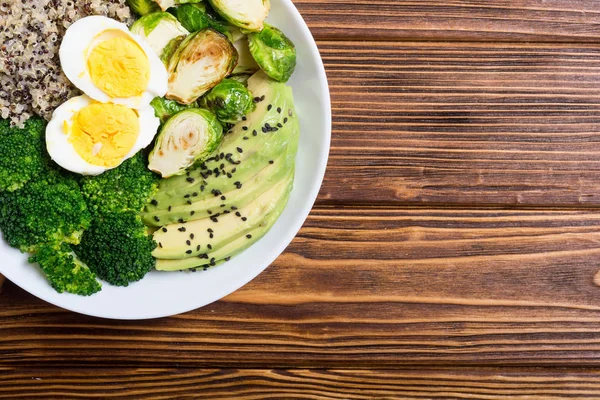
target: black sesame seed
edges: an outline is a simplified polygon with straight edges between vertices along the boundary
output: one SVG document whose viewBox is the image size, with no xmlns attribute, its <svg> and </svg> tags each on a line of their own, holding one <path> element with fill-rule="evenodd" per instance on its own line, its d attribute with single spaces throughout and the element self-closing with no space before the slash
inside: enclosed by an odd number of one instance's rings
<svg viewBox="0 0 600 400">
<path fill-rule="evenodd" d="M 281 128 L 284 126 L 280 123 L 279 123 L 276 125 L 280 128 Z"/>
<path fill-rule="evenodd" d="M 269 123 L 265 123 L 265 126 L 268 130 L 271 129 L 271 125 Z"/>
<path fill-rule="evenodd" d="M 229 260 L 230 262 L 231 257 L 229 256 L 225 258 L 224 261 L 228 262 Z"/>
<path fill-rule="evenodd" d="M 189 270 L 193 273 L 197 271 L 196 268 L 192 268 Z"/>
<path fill-rule="evenodd" d="M 191 241 L 189 240 L 187 240 L 186 243 L 188 246 L 191 246 Z"/>
<path fill-rule="evenodd" d="M 154 216 L 154 220 L 157 222 L 160 222 L 160 218 L 156 216 Z"/>
<path fill-rule="evenodd" d="M 226 198 L 224 195 L 220 197 L 222 201 L 223 200 L 226 200 Z"/>
<path fill-rule="evenodd" d="M 220 153 L 219 157 L 221 161 L 222 160 L 225 158 L 225 154 L 224 153 Z"/>
<path fill-rule="evenodd" d="M 190 214 L 191 216 L 195 215 L 195 211 L 191 211 Z"/>
<path fill-rule="evenodd" d="M 212 228 L 208 228 L 207 231 L 209 233 L 213 233 L 214 232 Z"/>
<path fill-rule="evenodd" d="M 274 164 L 274 160 L 270 160 L 269 163 L 270 164 Z"/>
<path fill-rule="evenodd" d="M 240 153 L 243 153 L 243 149 L 239 147 L 238 146 L 236 150 Z"/>
<path fill-rule="evenodd" d="M 209 236 L 210 239 L 213 239 L 214 238 L 214 234 L 212 233 L 210 233 Z"/>
<path fill-rule="evenodd" d="M 197 194 L 199 193 L 195 192 L 193 194 L 192 192 L 192 197 L 196 197 L 199 195 Z"/>
<path fill-rule="evenodd" d="M 243 126 L 242 128 L 245 132 L 246 130 L 247 132 L 248 128 L 247 126 Z"/>
<path fill-rule="evenodd" d="M 194 183 L 195 181 L 195 179 L 190 177 L 185 180 L 190 183 Z"/>
<path fill-rule="evenodd" d="M 220 207 L 224 208 L 226 205 L 225 204 L 221 204 Z"/>
<path fill-rule="evenodd" d="M 191 195 L 190 194 L 186 194 L 184 197 L 185 199 L 186 197 L 186 199 L 191 197 Z"/>
<path fill-rule="evenodd" d="M 284 124 L 288 122 L 288 118 L 286 116 L 283 121 L 284 123 Z"/>
<path fill-rule="evenodd" d="M 194 203 L 190 200 L 188 200 L 187 203 L 188 205 L 192 205 Z"/>
<path fill-rule="evenodd" d="M 247 217 L 242 217 L 241 220 L 245 222 L 246 220 L 247 222 Z"/>
<path fill-rule="evenodd" d="M 242 121 L 246 121 L 247 119 L 246 115 L 245 117 L 244 115 L 242 118 Z"/>
<path fill-rule="evenodd" d="M 258 97 L 254 97 L 253 101 L 256 103 L 258 103 L 260 100 L 260 98 Z"/>
<path fill-rule="evenodd" d="M 225 210 L 224 209 L 223 214 L 228 214 L 231 212 L 229 210 Z"/>
<path fill-rule="evenodd" d="M 210 262 L 213 264 L 215 263 L 216 259 L 215 258 L 211 258 Z"/>
<path fill-rule="evenodd" d="M 201 191 L 204 191 L 205 187 L 204 185 L 201 185 L 200 188 Z"/>
<path fill-rule="evenodd" d="M 161 242 L 158 243 L 158 244 L 160 248 L 163 248 L 163 246 Z"/>
<path fill-rule="evenodd" d="M 249 139 L 246 135 L 245 137 L 244 135 L 243 140 L 248 140 Z"/>
<path fill-rule="evenodd" d="M 278 107 L 277 110 L 278 113 L 282 113 L 280 112 L 282 111 L 280 107 Z"/>
<path fill-rule="evenodd" d="M 153 199 L 151 202 L 152 205 L 154 206 L 158 206 L 158 204 L 157 200 Z"/>
<path fill-rule="evenodd" d="M 264 95 L 263 94 L 260 98 L 260 101 L 264 101 L 266 96 Z"/>
<path fill-rule="evenodd" d="M 232 174 L 231 173 L 227 173 L 227 177 L 230 178 L 232 178 Z"/>
<path fill-rule="evenodd" d="M 193 239 L 195 238 L 195 236 L 192 232 L 190 235 L 190 239 L 194 240 Z"/>
<path fill-rule="evenodd" d="M 184 227 L 182 227 L 178 229 L 178 231 L 183 232 L 187 231 L 186 230 L 186 228 Z"/>
<path fill-rule="evenodd" d="M 212 211 L 211 210 L 207 210 L 207 212 L 210 216 L 212 213 Z"/>
<path fill-rule="evenodd" d="M 268 129 L 267 128 L 263 126 L 261 130 L 262 130 L 263 133 L 267 133 Z"/>
<path fill-rule="evenodd" d="M 199 251 L 201 249 L 201 245 L 197 245 L 196 250 L 197 251 Z"/>
<path fill-rule="evenodd" d="M 169 206 L 168 209 L 169 213 L 172 209 L 172 206 Z"/>
<path fill-rule="evenodd" d="M 215 217 L 211 217 L 212 222 L 217 223 L 218 221 L 219 220 Z"/>
<path fill-rule="evenodd" d="M 237 210 L 235 214 L 237 217 L 241 217 L 241 213 L 238 211 Z"/>
<path fill-rule="evenodd" d="M 270 103 L 267 108 L 268 112 L 269 111 L 272 109 L 272 105 Z"/>
<path fill-rule="evenodd" d="M 186 254 L 192 254 L 192 250 L 188 250 L 187 249 Z"/>
<path fill-rule="evenodd" d="M 234 167 L 231 171 L 231 173 L 235 173 L 237 169 L 235 168 Z"/>
<path fill-rule="evenodd" d="M 252 237 L 252 235 L 248 234 L 245 236 L 249 239 L 253 238 Z"/>
<path fill-rule="evenodd" d="M 257 136 L 257 134 L 258 134 L 256 130 L 253 130 L 252 134 L 253 136 Z"/>
<path fill-rule="evenodd" d="M 212 250 L 212 245 L 210 244 L 208 244 L 207 247 L 209 250 Z"/>
<path fill-rule="evenodd" d="M 235 211 L 235 210 L 239 209 L 235 206 L 231 206 L 231 209 Z"/>
<path fill-rule="evenodd" d="M 166 233 L 167 231 L 168 233 L 168 230 L 165 226 L 164 228 L 163 226 L 162 231 Z"/>
</svg>

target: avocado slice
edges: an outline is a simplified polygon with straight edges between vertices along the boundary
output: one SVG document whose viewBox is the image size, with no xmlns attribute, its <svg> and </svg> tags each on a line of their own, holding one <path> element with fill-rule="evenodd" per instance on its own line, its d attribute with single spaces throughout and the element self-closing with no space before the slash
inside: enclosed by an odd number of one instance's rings
<svg viewBox="0 0 600 400">
<path fill-rule="evenodd" d="M 260 172 L 244 182 L 240 189 L 236 189 L 221 195 L 211 196 L 199 201 L 192 201 L 188 204 L 176 206 L 169 209 L 158 210 L 151 213 L 145 213 L 142 217 L 145 224 L 152 225 L 159 223 L 165 225 L 198 220 L 198 219 L 209 218 L 213 215 L 226 213 L 227 214 L 236 212 L 235 210 L 243 207 L 247 205 L 259 195 L 284 177 L 294 166 L 294 160 L 295 152 L 292 154 L 288 151 L 281 155 L 271 163 L 267 162 L 266 165 Z M 293 146 L 288 146 L 289 150 Z"/>
<path fill-rule="evenodd" d="M 156 264 L 156 270 L 163 271 L 177 271 L 187 269 L 202 267 L 206 268 L 214 266 L 228 260 L 232 257 L 238 254 L 252 245 L 262 238 L 271 228 L 275 223 L 285 208 L 293 185 L 293 176 L 291 174 L 285 191 L 281 196 L 272 212 L 262 220 L 262 222 L 250 230 L 244 235 L 239 236 L 235 239 L 221 247 L 195 257 L 179 259 L 157 259 Z"/>
<path fill-rule="evenodd" d="M 293 174 L 293 169 L 289 169 L 285 177 L 256 198 L 246 206 L 239 209 L 233 213 L 205 218 L 187 223 L 168 225 L 154 233 L 153 238 L 158 244 L 157 248 L 153 251 L 153 256 L 158 259 L 177 259 L 195 257 L 220 248 L 241 236 L 247 235 L 249 231 L 261 224 L 265 218 L 275 210 L 279 204 L 281 199 L 287 191 Z"/>
<path fill-rule="evenodd" d="M 298 121 L 295 114 L 291 88 L 269 78 L 261 71 L 249 78 L 248 87 L 253 94 L 257 106 L 255 110 L 246 116 L 246 120 L 236 124 L 224 138 L 219 149 L 201 166 L 185 175 L 173 177 L 161 181 L 159 188 L 153 199 L 146 209 L 143 218 L 148 225 L 161 226 L 163 221 L 156 221 L 154 213 L 171 208 L 205 200 L 217 193 L 225 194 L 235 190 L 257 174 L 271 161 L 277 158 L 289 144 L 297 140 L 299 130 Z"/>
</svg>

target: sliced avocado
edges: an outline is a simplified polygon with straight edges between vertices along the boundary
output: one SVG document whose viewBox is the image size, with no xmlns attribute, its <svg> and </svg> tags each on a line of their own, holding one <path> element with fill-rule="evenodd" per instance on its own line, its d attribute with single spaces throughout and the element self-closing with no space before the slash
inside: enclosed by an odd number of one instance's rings
<svg viewBox="0 0 600 400">
<path fill-rule="evenodd" d="M 158 259 L 156 262 L 156 269 L 160 271 L 175 271 L 193 268 L 202 267 L 207 268 L 218 264 L 238 254 L 252 245 L 262 238 L 268 232 L 278 219 L 287 204 L 292 187 L 293 174 L 289 179 L 286 190 L 278 201 L 276 208 L 266 217 L 262 221 L 259 225 L 250 230 L 244 235 L 239 236 L 235 239 L 221 247 L 195 257 L 191 257 L 182 259 Z"/>
<path fill-rule="evenodd" d="M 146 210 L 148 214 L 174 207 L 204 200 L 218 193 L 225 193 L 235 190 L 262 170 L 267 163 L 279 156 L 290 142 L 296 141 L 299 130 L 298 121 L 295 114 L 291 89 L 283 84 L 270 79 L 262 72 L 258 72 L 249 79 L 248 86 L 257 103 L 256 109 L 246 116 L 247 120 L 236 124 L 224 138 L 219 149 L 213 153 L 204 165 L 184 175 L 162 180 L 153 200 Z M 160 222 L 148 220 L 149 224 L 159 226 Z"/>
<path fill-rule="evenodd" d="M 154 257 L 160 259 L 179 259 L 193 257 L 221 248 L 241 236 L 247 235 L 249 231 L 259 226 L 280 204 L 280 200 L 285 197 L 289 189 L 293 174 L 293 169 L 289 169 L 285 177 L 265 191 L 246 206 L 239 209 L 233 213 L 214 215 L 210 218 L 205 218 L 187 223 L 168 225 L 154 233 L 153 238 L 159 245 L 153 252 Z"/>
<path fill-rule="evenodd" d="M 247 205 L 259 195 L 270 188 L 274 183 L 280 181 L 294 166 L 294 154 L 290 156 L 287 152 L 274 159 L 272 164 L 267 162 L 264 168 L 257 174 L 246 181 L 237 189 L 228 192 L 221 195 L 211 196 L 199 201 L 194 201 L 195 197 L 191 196 L 189 198 L 191 204 L 186 204 L 177 206 L 167 209 L 158 210 L 151 213 L 146 213 L 142 215 L 143 220 L 146 225 L 152 225 L 159 224 L 166 225 L 184 222 L 188 222 L 210 217 L 215 214 L 230 213 L 235 213 L 237 209 L 241 208 Z"/>
</svg>

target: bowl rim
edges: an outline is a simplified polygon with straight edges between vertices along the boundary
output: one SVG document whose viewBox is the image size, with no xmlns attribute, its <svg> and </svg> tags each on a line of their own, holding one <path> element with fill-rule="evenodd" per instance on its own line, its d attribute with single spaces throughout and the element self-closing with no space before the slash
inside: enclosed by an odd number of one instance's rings
<svg viewBox="0 0 600 400">
<path fill-rule="evenodd" d="M 59 300 L 48 293 L 39 293 L 34 290 L 30 291 L 26 285 L 11 276 L 11 268 L 2 268 L 7 265 L 0 261 L 0 272 L 13 283 L 34 296 L 46 302 L 66 310 L 81 314 L 105 319 L 122 320 L 143 320 L 161 318 L 180 314 L 204 307 L 238 290 L 258 276 L 272 264 L 285 250 L 296 236 L 312 210 L 320 190 L 324 178 L 330 152 L 332 123 L 331 98 L 326 74 L 322 59 L 315 40 L 303 18 L 291 0 L 279 0 L 280 5 L 284 8 L 285 15 L 293 15 L 300 30 L 294 33 L 302 36 L 302 42 L 310 54 L 312 59 L 317 60 L 316 65 L 318 82 L 323 82 L 316 91 L 326 106 L 323 110 L 323 120 L 325 124 L 325 131 L 319 133 L 323 136 L 324 147 L 320 150 L 325 154 L 320 163 L 314 170 L 314 180 L 309 190 L 303 196 L 305 200 L 302 204 L 302 208 L 294 211 L 297 216 L 294 220 L 294 224 L 287 229 L 284 237 L 278 241 L 278 246 L 271 249 L 269 256 L 264 258 L 260 268 L 255 268 L 244 274 L 239 274 L 230 282 L 225 290 L 217 291 L 211 296 L 207 296 L 201 304 L 182 305 L 178 307 L 172 307 L 168 313 L 160 311 L 140 313 L 140 315 L 120 315 L 114 312 L 102 311 L 84 306 L 85 302 L 76 301 L 78 296 L 67 294 L 60 294 Z M 0 244 L 4 242 L 0 238 Z"/>
</svg>

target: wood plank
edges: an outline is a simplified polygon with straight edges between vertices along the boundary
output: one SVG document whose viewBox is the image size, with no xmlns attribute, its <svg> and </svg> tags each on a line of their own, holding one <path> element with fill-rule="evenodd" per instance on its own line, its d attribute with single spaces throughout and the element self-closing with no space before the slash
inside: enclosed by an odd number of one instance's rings
<svg viewBox="0 0 600 400">
<path fill-rule="evenodd" d="M 600 45 L 469 43 L 391 43 L 319 42 L 331 88 L 334 119 L 331 158 L 319 204 L 451 204 L 599 206 L 600 199 Z"/>
<path fill-rule="evenodd" d="M 0 369 L 0 397 L 13 400 L 38 398 L 63 400 L 87 398 L 120 399 L 135 399 L 151 397 L 155 399 L 230 399 L 247 400 L 270 399 L 399 399 L 529 399 L 600 398 L 600 371 L 581 369 L 473 368 L 461 369 L 455 368 L 379 370 L 337 369 L 259 369 L 245 370 L 223 369 L 132 369 L 128 368 L 70 369 Z"/>
<path fill-rule="evenodd" d="M 286 253 L 249 285 L 221 301 L 193 312 L 170 318 L 141 322 L 104 320 L 80 316 L 42 303 L 8 283 L 0 297 L 0 366 L 113 365 L 143 367 L 165 366 L 286 368 L 299 367 L 364 368 L 421 364 L 432 365 L 547 365 L 600 366 L 600 288 L 593 283 L 599 268 L 600 212 L 567 210 L 489 210 L 422 209 L 321 208 L 316 209 Z"/>
<path fill-rule="evenodd" d="M 318 39 L 359 40 L 440 40 L 467 41 L 538 41 L 553 42 L 566 41 L 571 42 L 580 41 L 596 42 L 600 37 L 600 5 L 594 0 L 459 0 L 448 1 L 436 0 L 379 0 L 375 1 L 353 0 L 293 0 L 313 32 Z"/>
</svg>

